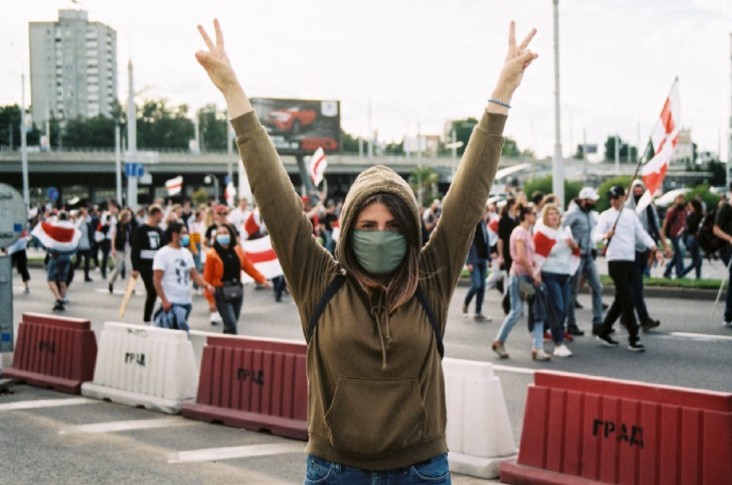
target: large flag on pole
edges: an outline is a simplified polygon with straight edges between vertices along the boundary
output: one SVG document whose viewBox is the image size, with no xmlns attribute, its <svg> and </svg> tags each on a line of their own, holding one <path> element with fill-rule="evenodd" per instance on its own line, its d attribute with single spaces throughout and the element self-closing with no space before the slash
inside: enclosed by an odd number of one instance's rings
<svg viewBox="0 0 732 485">
<path fill-rule="evenodd" d="M 646 191 L 637 204 L 636 211 L 640 214 L 648 205 L 661 187 L 677 144 L 681 118 L 680 99 L 678 85 L 678 78 L 676 78 L 669 94 L 665 101 L 659 117 L 651 135 L 650 143 L 653 148 L 654 154 L 653 158 L 643 165 L 640 172 Z"/>
<path fill-rule="evenodd" d="M 183 176 L 179 176 L 172 179 L 167 180 L 165 183 L 166 188 L 169 196 L 174 196 L 181 192 L 183 183 Z"/>
<path fill-rule="evenodd" d="M 327 161 L 322 147 L 319 147 L 314 153 L 310 159 L 308 169 L 309 174 L 314 185 L 317 186 L 322 182 L 327 165 Z"/>
</svg>

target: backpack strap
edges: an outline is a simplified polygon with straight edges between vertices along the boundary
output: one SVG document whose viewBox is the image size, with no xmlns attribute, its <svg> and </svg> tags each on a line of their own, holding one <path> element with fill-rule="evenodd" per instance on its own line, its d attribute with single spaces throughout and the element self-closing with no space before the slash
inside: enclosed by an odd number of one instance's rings
<svg viewBox="0 0 732 485">
<path fill-rule="evenodd" d="M 345 282 L 345 277 L 339 273 L 330 283 L 317 305 L 309 321 L 307 339 L 309 344 L 312 339 L 319 320 L 330 301 L 341 288 Z M 441 358 L 444 358 L 444 347 L 439 324 L 435 315 L 428 303 L 425 295 L 418 285 L 415 295 L 422 306 L 429 320 L 435 336 L 437 348 Z"/>
<path fill-rule="evenodd" d="M 444 346 L 440 330 L 440 326 L 438 321 L 428 302 L 425 294 L 420 286 L 418 286 L 415 294 L 423 308 L 430 322 L 435 336 L 437 348 L 441 358 L 444 358 Z"/>
<path fill-rule="evenodd" d="M 307 337 L 308 343 L 311 341 L 318 322 L 329 302 L 337 292 L 338 292 L 345 282 L 345 278 L 342 274 L 338 274 L 330 283 L 317 305 L 309 321 L 308 328 L 308 335 Z"/>
</svg>

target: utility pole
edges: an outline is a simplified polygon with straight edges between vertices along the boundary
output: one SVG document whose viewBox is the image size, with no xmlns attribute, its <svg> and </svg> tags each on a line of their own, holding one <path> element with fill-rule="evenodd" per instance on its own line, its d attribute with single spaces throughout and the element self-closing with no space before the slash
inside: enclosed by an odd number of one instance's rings
<svg viewBox="0 0 732 485">
<path fill-rule="evenodd" d="M 27 142 L 26 114 L 25 97 L 25 75 L 24 71 L 21 75 L 22 98 L 21 96 L 21 120 L 20 124 L 21 134 L 21 161 L 22 171 L 23 199 L 26 207 L 30 207 L 29 182 L 28 165 Z"/>
<path fill-rule="evenodd" d="M 561 138 L 560 103 L 559 39 L 559 17 L 558 6 L 559 0 L 553 0 L 554 36 L 554 60 L 555 82 L 555 142 L 553 162 L 553 190 L 563 208 L 565 204 L 564 189 L 564 176 L 562 152 Z"/>
<path fill-rule="evenodd" d="M 136 152 L 137 148 L 136 137 L 136 111 L 134 99 L 134 95 L 133 66 L 131 58 L 128 63 L 128 106 L 127 119 L 128 150 L 126 163 L 131 164 L 135 164 L 137 156 Z M 138 179 L 136 175 L 128 171 L 128 191 L 127 206 L 134 210 L 137 208 L 137 198 L 138 200 L 137 185 Z"/>
</svg>

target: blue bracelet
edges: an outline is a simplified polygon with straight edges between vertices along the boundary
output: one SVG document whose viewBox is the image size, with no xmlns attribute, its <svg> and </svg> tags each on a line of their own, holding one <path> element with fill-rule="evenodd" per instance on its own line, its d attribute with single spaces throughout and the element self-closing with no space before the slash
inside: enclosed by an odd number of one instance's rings
<svg viewBox="0 0 732 485">
<path fill-rule="evenodd" d="M 511 110 L 511 106 L 507 103 L 497 99 L 491 98 L 486 101 L 489 103 L 493 103 L 506 108 Z"/>
</svg>

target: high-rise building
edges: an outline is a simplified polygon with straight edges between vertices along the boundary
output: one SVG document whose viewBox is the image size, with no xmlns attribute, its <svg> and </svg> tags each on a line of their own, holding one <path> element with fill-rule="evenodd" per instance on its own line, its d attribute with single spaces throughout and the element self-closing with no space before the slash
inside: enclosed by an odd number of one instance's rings
<svg viewBox="0 0 732 485">
<path fill-rule="evenodd" d="M 58 22 L 33 22 L 29 23 L 30 52 L 31 107 L 34 123 L 43 123 L 47 118 L 70 119 L 94 117 L 99 115 L 110 116 L 117 99 L 117 58 L 116 31 L 108 26 L 99 22 L 89 22 L 87 12 L 79 10 L 59 10 Z"/>
</svg>

